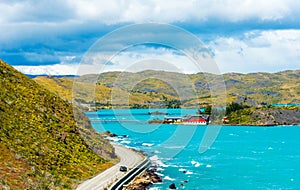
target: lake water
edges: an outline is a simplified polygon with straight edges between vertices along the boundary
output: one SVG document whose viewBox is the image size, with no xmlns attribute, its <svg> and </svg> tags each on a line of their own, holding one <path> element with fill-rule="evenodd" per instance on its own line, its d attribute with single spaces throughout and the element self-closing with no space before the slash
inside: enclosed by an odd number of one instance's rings
<svg viewBox="0 0 300 190">
<path fill-rule="evenodd" d="M 151 189 L 167 189 L 171 183 L 175 183 L 178 189 L 278 189 L 300 189 L 300 143 L 299 139 L 300 131 L 300 126 L 258 127 L 226 126 L 222 127 L 218 137 L 212 145 L 209 150 L 201 154 L 199 152 L 199 146 L 207 126 L 194 127 L 196 126 L 149 124 L 146 121 L 157 118 L 163 119 L 163 115 L 149 115 L 148 112 L 157 111 L 166 112 L 173 116 L 191 114 L 195 114 L 197 110 L 193 109 L 174 109 L 170 110 L 162 109 L 140 109 L 136 110 L 102 110 L 99 112 L 89 112 L 85 114 L 92 120 L 92 124 L 96 131 L 103 132 L 107 130 L 118 135 L 129 135 L 125 138 L 114 138 L 113 140 L 124 145 L 140 149 L 146 152 L 150 157 L 153 162 L 159 165 L 158 172 L 163 177 L 163 183 L 152 186 Z"/>
</svg>

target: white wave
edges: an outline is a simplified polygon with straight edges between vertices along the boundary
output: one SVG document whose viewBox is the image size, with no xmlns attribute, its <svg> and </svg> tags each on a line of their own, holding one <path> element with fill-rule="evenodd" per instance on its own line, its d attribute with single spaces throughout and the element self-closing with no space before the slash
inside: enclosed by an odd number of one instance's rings
<svg viewBox="0 0 300 190">
<path fill-rule="evenodd" d="M 142 143 L 142 146 L 149 147 L 153 146 L 155 144 L 149 143 Z"/>
<path fill-rule="evenodd" d="M 132 142 L 130 141 L 126 141 L 124 140 L 119 143 L 126 144 L 130 144 Z"/>
<path fill-rule="evenodd" d="M 263 154 L 265 152 L 263 151 L 252 151 L 252 153 L 257 154 Z"/>
<path fill-rule="evenodd" d="M 211 168 L 213 166 L 209 164 L 206 165 L 207 168 Z"/>
<path fill-rule="evenodd" d="M 183 168 L 179 168 L 178 172 L 179 171 L 182 172 L 187 170 Z"/>
<path fill-rule="evenodd" d="M 157 155 L 153 155 L 155 156 L 151 156 L 149 159 L 152 161 L 156 161 L 159 160 L 159 159 Z"/>
<path fill-rule="evenodd" d="M 166 176 L 162 179 L 167 180 L 174 181 L 175 179 L 168 176 Z"/>
<path fill-rule="evenodd" d="M 186 174 L 189 175 L 194 173 L 191 171 L 187 171 Z"/>
<path fill-rule="evenodd" d="M 156 154 L 160 154 L 161 152 L 157 150 L 155 150 L 154 153 Z"/>
<path fill-rule="evenodd" d="M 117 142 L 121 140 L 120 138 L 116 137 L 107 137 L 108 140 L 111 141 Z"/>
<path fill-rule="evenodd" d="M 164 171 L 164 169 L 159 167 L 155 169 L 158 171 Z"/>
<path fill-rule="evenodd" d="M 273 148 L 272 147 L 268 147 L 268 150 L 273 150 Z"/>
<path fill-rule="evenodd" d="M 186 147 L 184 146 L 164 146 L 165 148 L 172 149 L 182 149 Z"/>
<path fill-rule="evenodd" d="M 159 161 L 159 157 L 156 155 L 153 156 L 149 158 L 153 163 L 162 167 L 169 167 L 169 165 L 164 164 L 160 159 Z"/>
<path fill-rule="evenodd" d="M 170 166 L 166 164 L 164 164 L 164 163 L 160 161 L 159 163 L 158 161 L 158 165 L 165 168 Z"/>
<path fill-rule="evenodd" d="M 164 174 L 157 172 L 154 173 L 157 174 L 159 176 L 164 176 Z"/>
<path fill-rule="evenodd" d="M 200 163 L 196 161 L 192 160 L 191 163 L 193 165 L 196 167 L 199 167 L 200 165 Z"/>
</svg>

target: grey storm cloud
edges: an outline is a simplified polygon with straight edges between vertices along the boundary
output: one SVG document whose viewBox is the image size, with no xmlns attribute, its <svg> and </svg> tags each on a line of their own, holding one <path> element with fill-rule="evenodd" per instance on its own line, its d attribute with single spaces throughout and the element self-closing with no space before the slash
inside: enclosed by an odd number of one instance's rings
<svg viewBox="0 0 300 190">
<path fill-rule="evenodd" d="M 274 52 L 281 48 L 287 51 L 293 65 L 295 65 L 297 46 L 299 41 L 297 32 L 300 28 L 300 1 L 294 0 L 277 0 L 267 1 L 255 0 L 249 1 L 235 0 L 213 1 L 209 0 L 189 1 L 175 0 L 171 1 L 151 0 L 147 1 L 99 0 L 56 0 L 50 1 L 44 0 L 40 1 L 32 0 L 1 0 L 0 5 L 0 26 L 1 30 L 0 37 L 0 57 L 13 65 L 42 65 L 64 63 L 73 63 L 81 57 L 89 48 L 98 39 L 119 28 L 129 24 L 155 22 L 173 24 L 189 31 L 200 38 L 212 49 L 215 57 L 221 57 L 230 62 L 235 62 L 234 58 L 253 57 L 254 52 L 264 49 L 266 58 L 271 57 L 281 56 L 279 60 L 284 60 L 286 56 Z M 122 45 L 119 38 L 108 45 L 112 47 Z M 263 31 L 274 31 L 274 36 L 270 37 Z M 288 39 L 291 36 L 295 36 L 294 43 Z M 241 48 L 243 52 L 237 55 L 231 52 L 240 52 Z M 284 42 L 277 42 L 282 37 Z M 228 69 L 230 64 L 224 64 Z M 279 30 L 288 32 L 275 32 Z M 125 33 L 121 38 L 126 38 Z"/>
</svg>

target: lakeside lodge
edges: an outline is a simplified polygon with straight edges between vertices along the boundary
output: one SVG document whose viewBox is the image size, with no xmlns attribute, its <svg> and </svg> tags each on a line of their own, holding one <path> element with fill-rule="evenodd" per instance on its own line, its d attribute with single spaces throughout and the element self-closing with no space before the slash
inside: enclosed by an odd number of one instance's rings
<svg viewBox="0 0 300 190">
<path fill-rule="evenodd" d="M 209 115 L 190 115 L 182 117 L 172 116 L 165 116 L 164 119 L 163 123 L 166 124 L 177 124 L 194 125 L 208 125 L 209 123 Z"/>
</svg>

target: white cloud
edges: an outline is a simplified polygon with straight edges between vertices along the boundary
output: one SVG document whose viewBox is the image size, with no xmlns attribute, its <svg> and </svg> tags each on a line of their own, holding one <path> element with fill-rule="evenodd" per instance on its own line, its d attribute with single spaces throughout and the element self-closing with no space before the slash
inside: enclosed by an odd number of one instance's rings
<svg viewBox="0 0 300 190">
<path fill-rule="evenodd" d="M 96 20 L 101 23 L 114 24 L 124 22 L 136 23 L 153 21 L 156 22 L 168 22 L 166 23 L 193 21 L 202 21 L 210 19 L 217 19 L 227 21 L 234 22 L 252 19 L 265 20 L 276 20 L 299 15 L 300 2 L 296 0 L 270 0 L 266 1 L 256 0 L 225 0 L 221 1 L 215 0 L 184 1 L 180 0 L 167 0 L 163 1 L 159 0 L 140 1 L 132 0 L 127 1 L 121 0 L 94 0 L 88 1 L 84 0 L 50 1 L 35 1 L 23 1 L 11 2 L 9 1 L 0 3 L 1 14 L 0 21 L 5 22 L 64 22 L 64 20 L 75 20 L 79 21 Z"/>
<path fill-rule="evenodd" d="M 264 20 L 277 20 L 298 13 L 294 8 L 300 5 L 299 1 L 291 0 L 270 0 L 266 1 L 256 0 L 230 0 L 216 1 L 206 0 L 196 1 L 168 0 L 163 1 L 159 0 L 141 1 L 132 0 L 130 1 L 117 0 L 109 1 L 92 1 L 78 0 L 69 2 L 75 9 L 79 20 L 80 19 L 95 19 L 107 23 L 112 24 L 120 22 L 132 22 L 136 23 L 152 21 L 157 22 L 165 22 L 170 23 L 174 22 L 197 21 L 204 21 L 212 18 L 234 22 L 252 19 Z"/>
<path fill-rule="evenodd" d="M 0 2 L 0 8 L 1 12 L 0 23 L 13 23 L 11 22 L 23 23 L 25 22 L 30 23 L 39 22 L 43 23 L 48 22 L 59 22 L 64 21 L 70 19 L 74 15 L 70 5 L 66 4 L 65 1 L 58 0 L 46 1 L 38 1 L 31 0 L 27 1 L 4 1 Z"/>
<path fill-rule="evenodd" d="M 274 31 L 254 31 L 245 33 L 245 38 L 241 39 L 231 37 L 227 38 L 223 37 L 217 39 L 210 43 L 210 47 L 215 51 L 215 58 L 222 72 L 232 72 L 232 71 L 244 73 L 262 71 L 273 72 L 290 69 L 300 69 L 300 30 L 276 30 Z M 254 32 L 257 35 L 253 35 Z"/>
<path fill-rule="evenodd" d="M 245 73 L 262 71 L 269 72 L 274 72 L 291 69 L 300 69 L 300 30 L 275 30 L 273 31 L 252 31 L 244 33 L 244 38 L 227 37 L 221 37 L 216 39 L 208 44 L 210 49 L 214 51 L 215 56 L 214 58 L 221 72 L 221 73 L 232 72 L 238 72 Z M 83 74 L 104 72 L 111 71 L 124 71 L 135 72 L 143 70 L 163 70 L 180 72 L 185 73 L 195 73 L 203 71 L 199 66 L 195 65 L 192 61 L 182 54 L 173 49 L 148 47 L 144 46 L 137 46 L 122 52 L 112 58 L 108 64 L 103 64 L 113 55 L 110 53 L 101 53 L 101 55 L 91 55 L 88 62 L 83 62 L 82 65 L 65 63 L 45 66 L 16 66 L 17 69 L 27 74 L 49 74 L 53 75 L 72 74 Z"/>
<path fill-rule="evenodd" d="M 15 66 L 16 69 L 26 74 L 30 74 L 39 75 L 43 74 L 54 75 L 79 75 L 95 73 L 95 74 L 104 72 L 113 71 L 117 71 L 138 72 L 144 70 L 161 70 L 185 73 L 194 73 L 201 72 L 201 66 L 197 65 L 188 58 L 181 53 L 176 51 L 172 49 L 160 48 L 148 48 L 144 46 L 137 46 L 137 50 L 140 47 L 141 51 L 133 51 L 129 49 L 118 54 L 114 56 L 110 52 L 98 54 L 88 54 L 89 56 L 84 58 L 80 65 L 75 63 L 70 64 L 66 63 L 57 64 L 53 65 L 29 66 Z M 110 60 L 109 59 L 110 57 L 114 57 Z"/>
<path fill-rule="evenodd" d="M 189 1 L 175 0 L 155 0 L 143 1 L 131 0 L 127 1 L 123 0 L 93 0 L 89 1 L 83 0 L 71 0 L 37 1 L 33 0 L 23 1 L 17 1 L 1 0 L 0 5 L 0 28 L 4 29 L 0 32 L 0 54 L 4 55 L 7 53 L 20 54 L 36 52 L 42 56 L 47 57 L 46 54 L 58 56 L 62 64 L 29 67 L 23 66 L 16 67 L 25 73 L 40 74 L 44 73 L 57 74 L 72 74 L 76 73 L 73 58 L 69 57 L 71 52 L 80 57 L 97 37 L 101 37 L 108 32 L 125 23 L 159 22 L 176 23 L 185 23 L 187 30 L 191 29 L 193 33 L 201 32 L 203 25 L 197 27 L 197 23 L 208 23 L 208 26 L 222 24 L 228 28 L 222 31 L 222 27 L 217 28 L 218 31 L 209 30 L 213 34 L 203 34 L 209 36 L 208 47 L 214 51 L 216 60 L 222 72 L 238 71 L 236 72 L 275 71 L 289 69 L 299 69 L 299 51 L 300 38 L 299 33 L 300 1 L 294 0 L 272 0 L 268 1 L 256 0 L 193 0 Z M 126 52 L 112 60 L 113 64 L 105 66 L 107 70 L 115 70 L 123 68 L 123 64 L 131 64 L 138 60 L 154 60 L 158 59 L 171 62 L 178 66 L 179 70 L 190 73 L 196 70 L 191 65 L 185 65 L 188 61 L 182 56 L 166 51 L 156 52 L 148 49 L 143 52 L 138 50 L 136 53 Z M 88 66 L 88 70 L 92 72 L 95 68 Z M 232 25 L 234 32 L 230 33 Z M 279 31 L 275 28 L 285 28 Z M 121 45 L 112 42 L 111 45 Z M 264 22 L 270 24 L 264 26 Z M 259 30 L 251 30 L 252 27 Z M 261 26 L 256 28 L 257 24 Z"/>
<path fill-rule="evenodd" d="M 38 75 L 73 75 L 77 73 L 78 68 L 78 64 L 65 64 L 61 63 L 63 64 L 46 65 L 34 66 L 15 66 L 13 67 L 25 74 Z"/>
</svg>

